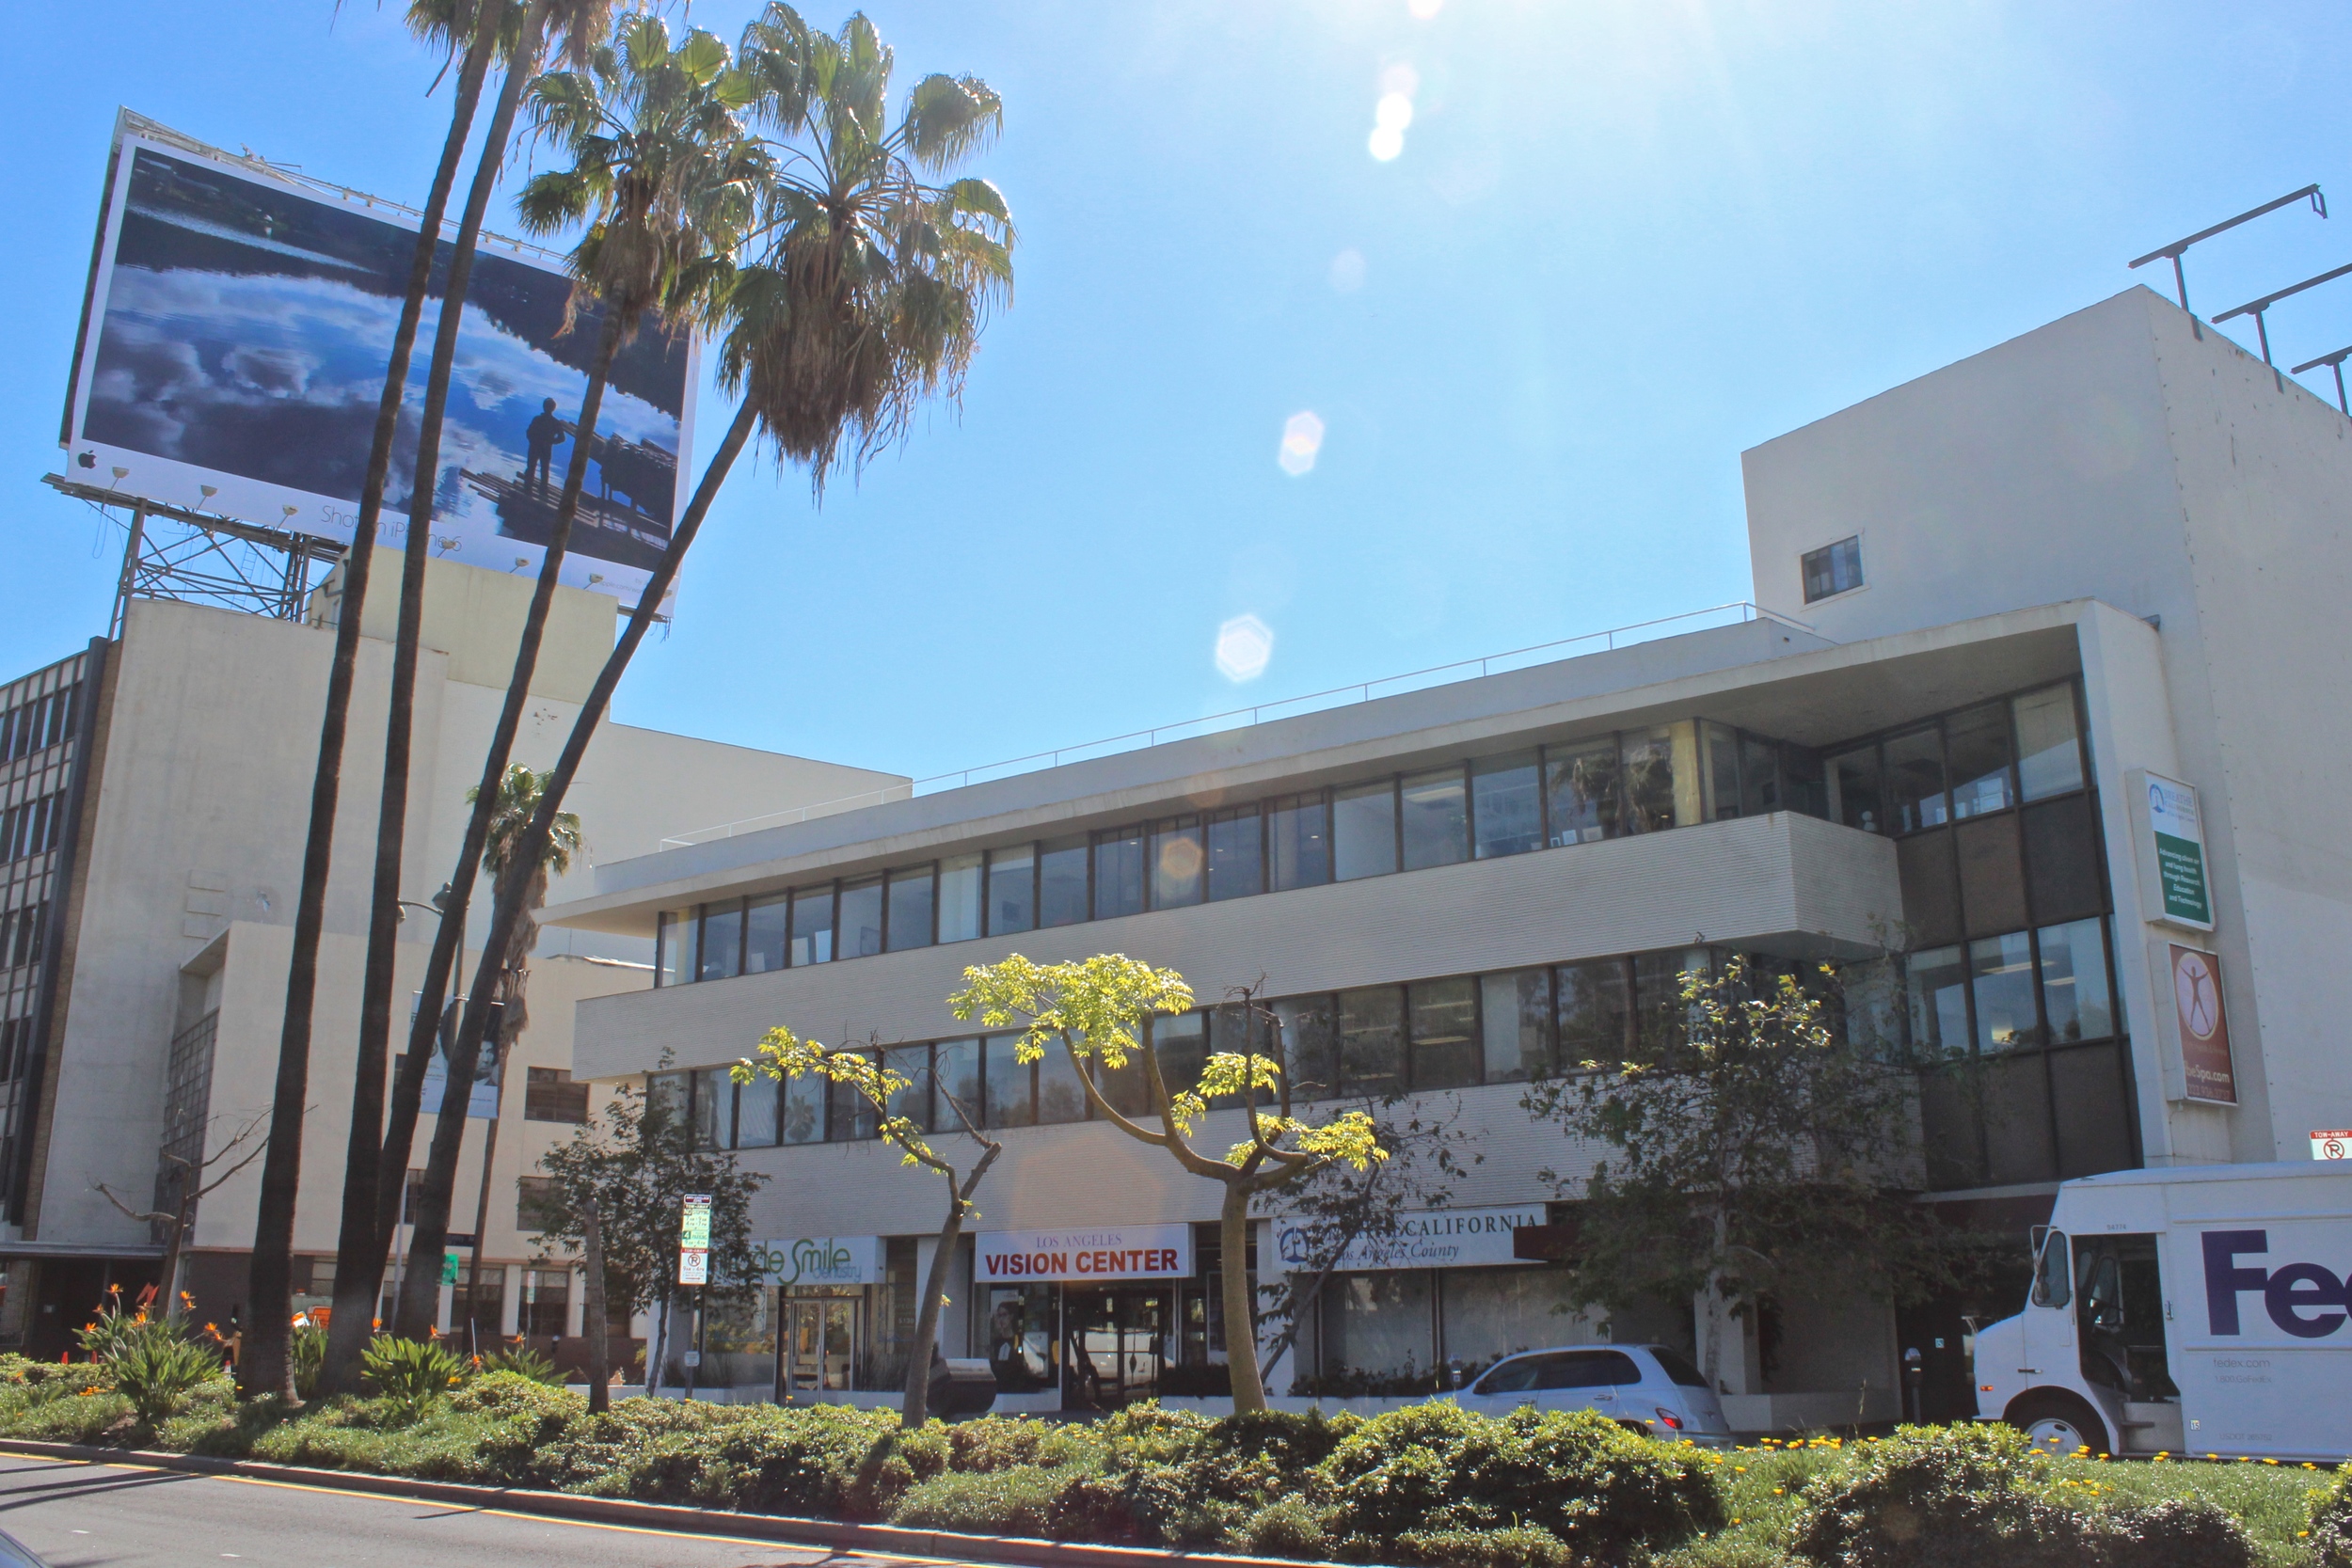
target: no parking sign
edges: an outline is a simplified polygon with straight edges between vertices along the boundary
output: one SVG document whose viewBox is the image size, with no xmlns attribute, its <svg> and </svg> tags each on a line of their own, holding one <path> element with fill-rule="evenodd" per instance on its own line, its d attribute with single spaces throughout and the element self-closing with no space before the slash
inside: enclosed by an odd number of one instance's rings
<svg viewBox="0 0 2352 1568">
<path fill-rule="evenodd" d="M 2352 1157 L 2352 1130 L 2324 1130 L 2310 1132 L 2312 1157 L 2316 1160 L 2340 1161 Z"/>
</svg>

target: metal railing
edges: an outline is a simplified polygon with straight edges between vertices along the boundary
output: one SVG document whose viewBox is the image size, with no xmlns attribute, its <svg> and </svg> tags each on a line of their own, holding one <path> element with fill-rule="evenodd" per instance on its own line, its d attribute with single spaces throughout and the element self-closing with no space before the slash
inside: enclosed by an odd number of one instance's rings
<svg viewBox="0 0 2352 1568">
<path fill-rule="evenodd" d="M 1765 619 L 1818 637 L 1816 628 L 1747 601 L 1733 602 L 1260 704 L 990 763 L 662 838 L 661 848 L 688 847 L 882 803 L 940 792 L 1094 758 L 1330 709 L 1579 656 L 1562 651 L 1583 646 L 1591 653 L 1606 652 L 1675 634 L 1664 627 L 1693 631 Z"/>
</svg>

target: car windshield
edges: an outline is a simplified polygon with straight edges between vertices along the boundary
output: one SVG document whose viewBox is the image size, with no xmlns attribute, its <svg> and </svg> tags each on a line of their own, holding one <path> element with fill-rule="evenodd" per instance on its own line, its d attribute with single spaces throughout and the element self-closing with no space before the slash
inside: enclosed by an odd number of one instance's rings
<svg viewBox="0 0 2352 1568">
<path fill-rule="evenodd" d="M 1656 1346 L 1646 1348 L 1673 1383 L 1679 1386 L 1705 1388 L 1708 1386 L 1706 1377 L 1688 1360 L 1673 1349 Z"/>
<path fill-rule="evenodd" d="M 1529 1386 L 1542 1358 L 1532 1356 L 1522 1356 L 1500 1364 L 1491 1370 L 1479 1382 L 1472 1391 L 1482 1394 L 1525 1391 Z"/>
</svg>

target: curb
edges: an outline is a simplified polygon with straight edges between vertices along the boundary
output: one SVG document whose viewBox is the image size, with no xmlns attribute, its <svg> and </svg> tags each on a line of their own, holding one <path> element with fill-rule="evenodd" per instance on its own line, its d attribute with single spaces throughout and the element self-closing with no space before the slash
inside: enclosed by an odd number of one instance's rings
<svg viewBox="0 0 2352 1568">
<path fill-rule="evenodd" d="M 0 1453 L 277 1481 L 394 1497 L 462 1504 L 563 1519 L 818 1546 L 842 1552 L 1016 1565 L 1020 1568 L 1327 1568 L 1270 1559 L 970 1534 L 687 1507 L 524 1489 L 516 1489 L 166 1452 L 0 1438 Z"/>
</svg>

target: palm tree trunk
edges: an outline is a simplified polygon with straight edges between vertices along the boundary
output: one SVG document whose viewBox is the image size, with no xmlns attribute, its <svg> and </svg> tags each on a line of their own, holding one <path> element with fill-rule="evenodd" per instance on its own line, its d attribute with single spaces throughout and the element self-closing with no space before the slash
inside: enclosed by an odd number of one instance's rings
<svg viewBox="0 0 2352 1568">
<path fill-rule="evenodd" d="M 1253 1294 L 1248 1270 L 1248 1209 L 1253 1191 L 1247 1182 L 1228 1180 L 1220 1212 L 1220 1259 L 1222 1302 L 1232 1405 L 1235 1414 L 1265 1411 L 1266 1400 L 1257 1353 Z"/>
<path fill-rule="evenodd" d="M 583 1291 L 584 1330 L 589 1356 L 588 1398 L 590 1414 L 602 1414 L 610 1409 L 610 1354 L 600 1214 L 596 1196 L 591 1191 L 582 1207 L 584 1267 Z"/>
<path fill-rule="evenodd" d="M 477 244 L 531 67 L 528 54 L 509 63 L 454 242 L 429 369 L 412 476 L 380 798 L 370 925 L 337 1256 L 335 1299 L 320 1386 L 332 1393 L 357 1386 L 359 1358 L 378 1308 L 386 1247 L 377 1241 L 377 1182 L 395 961 L 421 606 L 441 434 L 459 329 Z M 506 10 L 505 0 L 489 0 L 477 17 L 478 44 L 467 61 L 476 97 Z M 546 0 L 536 0 L 521 37 L 532 40 L 543 24 Z"/>
<path fill-rule="evenodd" d="M 273 1098 L 274 1112 L 264 1158 L 238 1377 L 244 1393 L 294 1395 L 290 1359 L 291 1258 L 320 942 L 351 696 L 375 535 L 413 346 L 438 247 L 440 228 L 495 42 L 495 35 L 483 28 L 467 50 L 449 131 L 423 213 L 378 410 L 352 545 L 345 556 L 342 594 L 321 727 Z"/>
<path fill-rule="evenodd" d="M 582 489 L 601 400 L 625 325 L 617 312 L 607 311 L 582 403 L 576 442 L 555 521 L 525 621 L 508 691 L 493 736 L 434 952 L 437 961 L 445 942 L 451 955 L 438 978 L 428 969 L 425 998 L 434 1000 L 453 964 L 475 874 L 497 806 L 499 788 L 529 696 L 539 649 Z M 421 1338 L 436 1321 L 441 1256 L 465 1118 L 466 1102 L 445 1091 L 415 1205 L 408 1267 L 396 1311 L 395 1333 Z M 452 1088 L 471 1083 L 486 1027 L 491 989 L 520 913 L 520 897 L 548 838 L 552 812 L 541 812 L 511 856 L 458 1038 L 453 1044 L 447 1080 Z M 405 1174 L 423 1077 L 422 1051 L 431 1049 L 438 1020 L 421 1009 L 411 1035 L 411 1053 L 395 1085 L 379 1173 L 379 1221 L 388 1187 L 395 1194 Z M 516 896 L 511 909 L 504 893 L 511 879 Z M 419 1275 L 420 1259 L 430 1259 L 429 1273 Z"/>
<path fill-rule="evenodd" d="M 559 759 L 543 784 L 538 805 L 519 840 L 509 848 L 507 867 L 495 885 L 493 918 L 449 1061 L 450 1084 L 470 1083 L 486 1032 L 491 988 L 506 949 L 526 912 L 531 868 L 540 863 L 556 816 L 613 692 L 649 628 L 709 508 L 756 425 L 755 412 L 747 400 L 729 426 L 624 630 L 576 718 Z M 419 1337 L 431 1324 L 454 1169 L 463 1133 L 463 1106 L 445 1097 L 435 1129 L 420 1194 L 396 1333 Z M 584 469 L 583 453 L 577 451 L 566 493 Z M 493 777 L 483 786 L 476 816 L 493 797 Z M 420 1265 L 431 1261 L 431 1279 L 420 1275 Z"/>
</svg>

